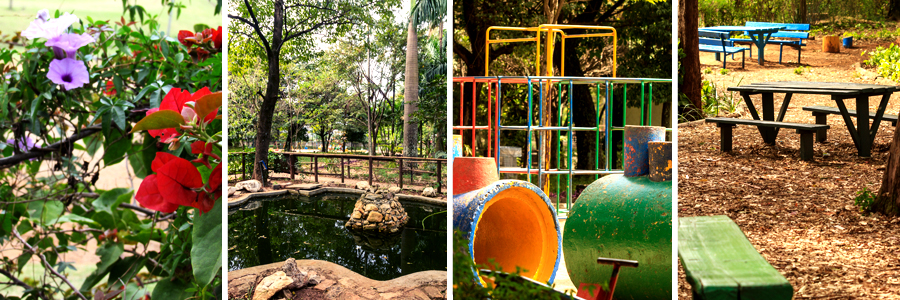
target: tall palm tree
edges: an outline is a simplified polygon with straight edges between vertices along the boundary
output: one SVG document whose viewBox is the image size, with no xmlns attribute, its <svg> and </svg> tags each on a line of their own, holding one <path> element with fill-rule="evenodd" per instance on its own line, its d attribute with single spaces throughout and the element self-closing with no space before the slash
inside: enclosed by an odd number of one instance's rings
<svg viewBox="0 0 900 300">
<path fill-rule="evenodd" d="M 412 157 L 418 156 L 417 149 L 419 135 L 418 132 L 418 121 L 413 118 L 418 108 L 418 91 L 419 87 L 418 76 L 418 42 L 416 29 L 420 22 L 427 24 L 432 27 L 440 26 L 446 14 L 446 1 L 436 0 L 419 0 L 418 4 L 414 0 L 410 0 L 411 4 L 410 18 L 408 26 L 408 31 L 406 49 L 405 88 L 403 138 L 403 156 Z"/>
</svg>

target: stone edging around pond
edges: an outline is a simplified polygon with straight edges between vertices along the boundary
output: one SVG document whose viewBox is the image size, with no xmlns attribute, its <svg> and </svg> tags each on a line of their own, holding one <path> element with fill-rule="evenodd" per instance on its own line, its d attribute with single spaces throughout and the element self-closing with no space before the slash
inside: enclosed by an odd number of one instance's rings
<svg viewBox="0 0 900 300">
<path fill-rule="evenodd" d="M 447 271 L 422 271 L 385 281 L 379 281 L 367 278 L 342 266 L 330 262 L 318 260 L 296 260 L 296 265 L 299 270 L 320 278 L 314 286 L 306 287 L 312 292 L 324 294 L 327 299 L 372 299 L 380 297 L 386 299 L 416 299 L 420 298 L 431 299 L 445 299 L 447 286 Z M 266 275 L 282 269 L 283 262 L 275 263 L 228 272 L 228 294 L 230 299 L 234 297 L 250 299 L 246 294 L 254 289 L 259 274 Z"/>
<path fill-rule="evenodd" d="M 320 187 L 312 190 L 292 189 L 287 189 L 272 191 L 251 193 L 245 194 L 233 199 L 228 199 L 228 206 L 230 207 L 242 205 L 251 199 L 261 197 L 267 197 L 283 195 L 289 193 L 296 193 L 300 195 L 308 197 L 327 192 L 347 193 L 360 194 L 365 194 L 364 190 L 348 188 L 332 187 Z M 414 195 L 396 194 L 401 200 L 440 206 L 447 206 L 447 200 Z"/>
</svg>

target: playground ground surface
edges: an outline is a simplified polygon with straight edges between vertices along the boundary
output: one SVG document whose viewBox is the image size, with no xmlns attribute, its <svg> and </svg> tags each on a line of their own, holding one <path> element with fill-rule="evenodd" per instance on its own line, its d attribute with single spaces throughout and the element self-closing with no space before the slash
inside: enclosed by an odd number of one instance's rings
<svg viewBox="0 0 900 300">
<path fill-rule="evenodd" d="M 755 127 L 739 126 L 734 129 L 734 151 L 730 153 L 719 152 L 719 128 L 699 121 L 679 124 L 679 194 L 678 216 L 726 215 L 735 221 L 762 256 L 792 283 L 796 299 L 883 299 L 900 297 L 900 218 L 861 214 L 854 202 L 857 193 L 865 188 L 876 193 L 880 186 L 890 145 L 895 128 L 883 122 L 877 134 L 871 158 L 859 158 L 842 118 L 829 115 L 828 143 L 815 143 L 815 161 L 806 162 L 799 160 L 799 135 L 789 130 L 780 131 L 776 146 L 766 146 Z M 785 64 L 777 64 L 778 46 L 766 46 L 766 66 L 761 66 L 748 59 L 745 70 L 733 69 L 726 75 L 720 74 L 721 63 L 710 53 L 700 54 L 701 69 L 712 69 L 702 78 L 715 82 L 719 88 L 765 81 L 819 81 L 879 84 L 898 84 L 877 76 L 876 70 L 860 67 L 863 51 L 889 45 L 890 41 L 878 42 L 854 41 L 858 49 L 842 49 L 840 54 L 822 53 L 821 39 L 808 42 L 802 55 L 803 73 L 796 75 L 796 51 L 785 48 Z M 805 106 L 818 105 L 836 106 L 827 96 L 795 95 L 784 120 L 788 122 L 816 123 L 811 114 L 800 109 Z M 689 298 L 691 289 L 679 264 L 679 297 Z M 734 95 L 740 106 L 731 117 L 751 118 L 738 93 Z M 895 94 L 887 110 L 891 115 L 900 112 L 900 95 Z M 784 94 L 775 94 L 776 105 L 780 105 Z M 753 97 L 759 107 L 759 97 Z M 869 110 L 876 110 L 874 102 Z"/>
</svg>

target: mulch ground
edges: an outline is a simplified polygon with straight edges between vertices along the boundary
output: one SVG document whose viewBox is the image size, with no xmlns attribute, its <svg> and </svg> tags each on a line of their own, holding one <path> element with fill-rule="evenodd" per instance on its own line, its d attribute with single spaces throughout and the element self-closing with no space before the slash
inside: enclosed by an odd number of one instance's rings
<svg viewBox="0 0 900 300">
<path fill-rule="evenodd" d="M 828 143 L 815 143 L 815 162 L 806 162 L 799 160 L 799 135 L 791 130 L 780 130 L 776 146 L 765 146 L 755 126 L 735 127 L 733 153 L 719 152 L 719 127 L 699 122 L 680 124 L 678 131 L 678 217 L 726 215 L 735 221 L 762 256 L 792 283 L 796 299 L 900 299 L 900 218 L 862 214 L 853 202 L 858 192 L 866 189 L 877 192 L 881 183 L 889 146 L 895 129 L 889 122 L 882 122 L 877 134 L 871 158 L 860 158 L 841 116 L 831 115 L 829 121 Z M 795 74 L 797 51 L 785 47 L 784 64 L 778 64 L 778 45 L 766 47 L 766 66 L 761 66 L 748 58 L 745 69 L 740 69 L 739 62 L 729 61 L 730 72 L 723 76 L 719 71 L 721 66 L 712 53 L 700 53 L 701 69 L 711 69 L 702 77 L 717 84 L 721 90 L 728 86 L 768 81 L 814 81 L 897 84 L 876 76 L 873 69 L 861 68 L 862 52 L 891 42 L 854 41 L 858 49 L 843 49 L 841 54 L 822 53 L 821 40 L 809 42 L 802 54 L 803 74 Z M 787 122 L 816 123 L 811 114 L 800 109 L 804 106 L 818 105 L 837 106 L 825 95 L 794 95 L 785 118 Z M 690 298 L 690 287 L 679 264 L 679 297 Z M 900 114 L 900 96 L 895 94 L 887 110 L 891 114 Z M 739 95 L 734 95 L 741 104 L 733 116 L 751 119 Z M 775 104 L 779 107 L 784 94 L 775 94 Z M 875 111 L 878 99 L 872 97 L 870 110 Z M 753 96 L 757 110 L 761 105 L 759 96 Z M 846 100 L 849 107 L 855 106 L 854 100 Z"/>
</svg>

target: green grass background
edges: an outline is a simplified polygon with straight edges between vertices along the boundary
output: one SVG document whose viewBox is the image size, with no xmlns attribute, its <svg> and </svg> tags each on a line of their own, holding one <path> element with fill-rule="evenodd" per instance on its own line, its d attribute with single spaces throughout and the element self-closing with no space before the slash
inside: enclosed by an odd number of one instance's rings
<svg viewBox="0 0 900 300">
<path fill-rule="evenodd" d="M 12 11 L 9 7 L 10 0 L 0 0 L 0 33 L 5 35 L 26 29 L 40 9 L 48 9 L 52 15 L 55 10 L 73 13 L 84 21 L 89 16 L 95 20 L 105 20 L 114 21 L 119 20 L 123 13 L 122 0 L 12 0 Z M 192 30 L 195 24 L 202 23 L 214 28 L 222 25 L 222 14 L 214 15 L 216 0 L 175 0 L 175 2 L 181 2 L 187 7 L 182 9 L 180 18 L 175 19 L 177 12 L 173 13 L 173 18 L 170 36 L 176 36 L 179 30 Z M 169 20 L 166 7 L 162 5 L 160 0 L 128 0 L 130 4 L 143 6 L 149 14 L 159 15 L 158 19 L 162 30 L 166 30 Z"/>
</svg>

